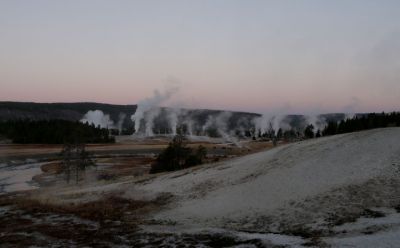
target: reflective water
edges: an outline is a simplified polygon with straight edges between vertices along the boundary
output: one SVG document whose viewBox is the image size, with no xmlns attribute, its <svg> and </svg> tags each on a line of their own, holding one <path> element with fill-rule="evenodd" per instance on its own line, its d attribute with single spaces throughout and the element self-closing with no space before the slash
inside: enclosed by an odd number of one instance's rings
<svg viewBox="0 0 400 248">
<path fill-rule="evenodd" d="M 17 165 L 0 164 L 0 195 L 3 194 L 17 191 L 34 189 L 38 187 L 37 183 L 31 180 L 36 175 L 41 174 L 41 166 L 45 163 L 27 163 L 29 164 Z"/>
</svg>

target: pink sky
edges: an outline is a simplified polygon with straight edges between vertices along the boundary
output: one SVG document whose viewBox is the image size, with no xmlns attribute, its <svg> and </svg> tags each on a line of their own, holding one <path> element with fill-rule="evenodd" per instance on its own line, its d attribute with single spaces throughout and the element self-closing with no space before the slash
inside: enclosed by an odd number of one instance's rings
<svg viewBox="0 0 400 248">
<path fill-rule="evenodd" d="M 154 89 L 162 89 L 172 80 L 180 83 L 180 92 L 170 103 L 183 107 L 225 109 L 257 112 L 278 111 L 297 113 L 318 112 L 360 112 L 400 110 L 400 30 L 399 1 L 391 1 L 383 5 L 376 1 L 357 1 L 332 3 L 301 1 L 291 4 L 280 1 L 172 1 L 167 3 L 158 1 L 37 1 L 0 1 L 0 30 L 2 37 L 0 44 L 0 101 L 71 102 L 89 101 L 122 104 L 134 104 L 146 97 L 151 96 Z"/>
</svg>

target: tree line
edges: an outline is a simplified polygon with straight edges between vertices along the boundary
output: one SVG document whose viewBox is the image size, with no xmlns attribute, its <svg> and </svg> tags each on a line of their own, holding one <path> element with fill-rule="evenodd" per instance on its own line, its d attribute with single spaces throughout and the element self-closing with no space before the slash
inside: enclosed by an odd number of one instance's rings
<svg viewBox="0 0 400 248">
<path fill-rule="evenodd" d="M 90 125 L 87 123 L 83 123 L 76 121 L 72 121 L 53 119 L 55 120 L 41 120 L 37 121 L 29 120 L 16 120 L 0 121 L 0 135 L 8 139 L 12 140 L 13 143 L 22 144 L 53 144 L 76 143 L 114 143 L 115 141 L 114 137 L 109 135 L 109 129 L 97 127 L 94 124 Z"/>
<path fill-rule="evenodd" d="M 381 112 L 383 113 L 357 114 L 352 118 L 344 119 L 340 121 L 328 121 L 327 125 L 322 129 L 318 129 L 311 124 L 305 126 L 302 131 L 297 128 L 292 128 L 292 129 L 283 131 L 280 127 L 276 132 L 273 128 L 271 123 L 266 132 L 262 134 L 259 132 L 257 136 L 253 136 L 253 139 L 260 138 L 266 138 L 273 141 L 280 140 L 291 141 L 304 139 L 317 138 L 322 136 L 326 136 L 359 131 L 377 128 L 392 127 L 400 127 L 400 112 L 395 112 L 387 113 Z"/>
<path fill-rule="evenodd" d="M 327 126 L 322 130 L 322 136 L 340 134 L 359 131 L 377 128 L 392 127 L 400 127 L 400 112 L 385 113 L 383 112 L 381 113 L 373 113 L 362 115 L 357 115 L 350 119 L 346 119 L 339 122 L 328 122 Z"/>
</svg>

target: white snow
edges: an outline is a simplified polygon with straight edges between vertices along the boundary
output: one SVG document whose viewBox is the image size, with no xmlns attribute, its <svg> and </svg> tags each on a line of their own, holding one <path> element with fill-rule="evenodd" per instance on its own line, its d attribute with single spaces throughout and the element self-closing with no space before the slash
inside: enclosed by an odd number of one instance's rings
<svg viewBox="0 0 400 248">
<path fill-rule="evenodd" d="M 179 223 L 194 223 L 198 225 L 215 226 L 230 220 L 236 220 L 253 216 L 270 214 L 276 209 L 283 207 L 290 201 L 297 201 L 341 187 L 354 184 L 360 184 L 379 175 L 391 173 L 394 161 L 400 165 L 400 128 L 386 128 L 316 139 L 283 146 L 267 151 L 196 169 L 192 169 L 166 174 L 155 179 L 150 183 L 144 184 L 134 188 L 150 195 L 157 195 L 158 193 L 169 192 L 177 196 L 180 201 L 172 207 L 156 216 L 161 219 L 170 219 Z"/>
<path fill-rule="evenodd" d="M 199 232 L 224 232 L 246 239 L 259 239 L 268 244 L 283 245 L 291 247 L 301 247 L 309 240 L 296 236 L 291 236 L 290 221 L 303 227 L 331 231 L 322 233 L 319 241 L 334 247 L 395 247 L 400 241 L 400 214 L 393 209 L 394 204 L 400 205 L 400 128 L 385 128 L 309 140 L 285 145 L 266 151 L 218 163 L 200 166 L 176 172 L 140 178 L 126 178 L 122 181 L 105 184 L 93 182 L 82 187 L 79 185 L 56 191 L 61 198 L 66 194 L 85 195 L 86 198 L 113 192 L 128 197 L 144 199 L 153 199 L 162 194 L 171 193 L 174 197 L 172 202 L 158 212 L 152 212 L 148 217 L 154 225 L 148 225 L 145 231 L 156 232 L 194 233 Z M 14 186 L 25 187 L 34 174 L 40 173 L 40 166 L 27 165 L 8 175 L 3 173 L 4 166 L 0 167 L 0 185 L 9 180 Z M 352 212 L 357 218 L 357 212 L 368 208 L 383 212 L 387 215 L 381 218 L 360 217 L 354 222 L 336 226 L 326 218 L 330 214 L 343 217 Z"/>
<path fill-rule="evenodd" d="M 368 235 L 361 234 L 357 236 L 353 236 L 340 238 L 334 238 L 327 240 L 329 244 L 333 247 L 337 247 L 372 248 L 380 247 L 381 248 L 399 247 L 400 241 L 400 227 L 395 229 L 389 230 L 384 232 L 380 232 Z"/>
<path fill-rule="evenodd" d="M 300 237 L 285 235 L 270 233 L 251 233 L 234 231 L 220 228 L 194 228 L 190 226 L 159 226 L 155 225 L 151 226 L 141 226 L 143 232 L 148 233 L 164 233 L 183 235 L 181 234 L 218 234 L 222 236 L 227 236 L 234 237 L 239 240 L 259 240 L 268 247 L 272 244 L 278 246 L 303 247 L 303 245 L 306 241 Z M 249 247 L 248 245 L 243 247 Z M 240 246 L 234 246 L 237 247 L 242 247 Z"/>
<path fill-rule="evenodd" d="M 336 236 L 324 239 L 325 242 L 333 247 L 384 247 L 397 247 L 400 242 L 400 214 L 392 209 L 379 208 L 381 209 L 375 209 L 387 215 L 379 218 L 371 218 L 361 217 L 356 222 L 343 224 L 345 225 L 334 227 L 334 232 L 343 233 Z"/>
</svg>

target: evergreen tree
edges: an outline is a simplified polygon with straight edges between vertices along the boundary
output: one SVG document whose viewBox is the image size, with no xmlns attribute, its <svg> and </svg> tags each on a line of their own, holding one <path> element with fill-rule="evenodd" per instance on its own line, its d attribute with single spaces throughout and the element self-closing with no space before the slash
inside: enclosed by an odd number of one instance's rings
<svg viewBox="0 0 400 248">
<path fill-rule="evenodd" d="M 178 170 L 186 168 L 203 163 L 207 152 L 204 146 L 199 146 L 195 151 L 187 146 L 184 142 L 184 136 L 178 133 L 170 143 L 166 149 L 159 154 L 156 160 L 152 165 L 150 173 L 155 173 L 165 171 L 171 171 Z"/>
<path fill-rule="evenodd" d="M 75 181 L 77 184 L 81 176 L 84 176 L 87 168 L 96 165 L 94 161 L 91 159 L 90 154 L 86 151 L 85 144 L 81 143 L 73 145 L 69 143 L 65 143 L 60 154 L 62 158 L 62 162 L 61 163 L 62 167 L 62 171 L 64 172 L 66 179 L 67 183 L 69 183 L 71 179 L 71 174 L 75 172 Z"/>
<path fill-rule="evenodd" d="M 314 138 L 314 126 L 311 124 L 307 126 L 304 131 L 304 137 L 308 139 L 313 138 Z"/>
</svg>

